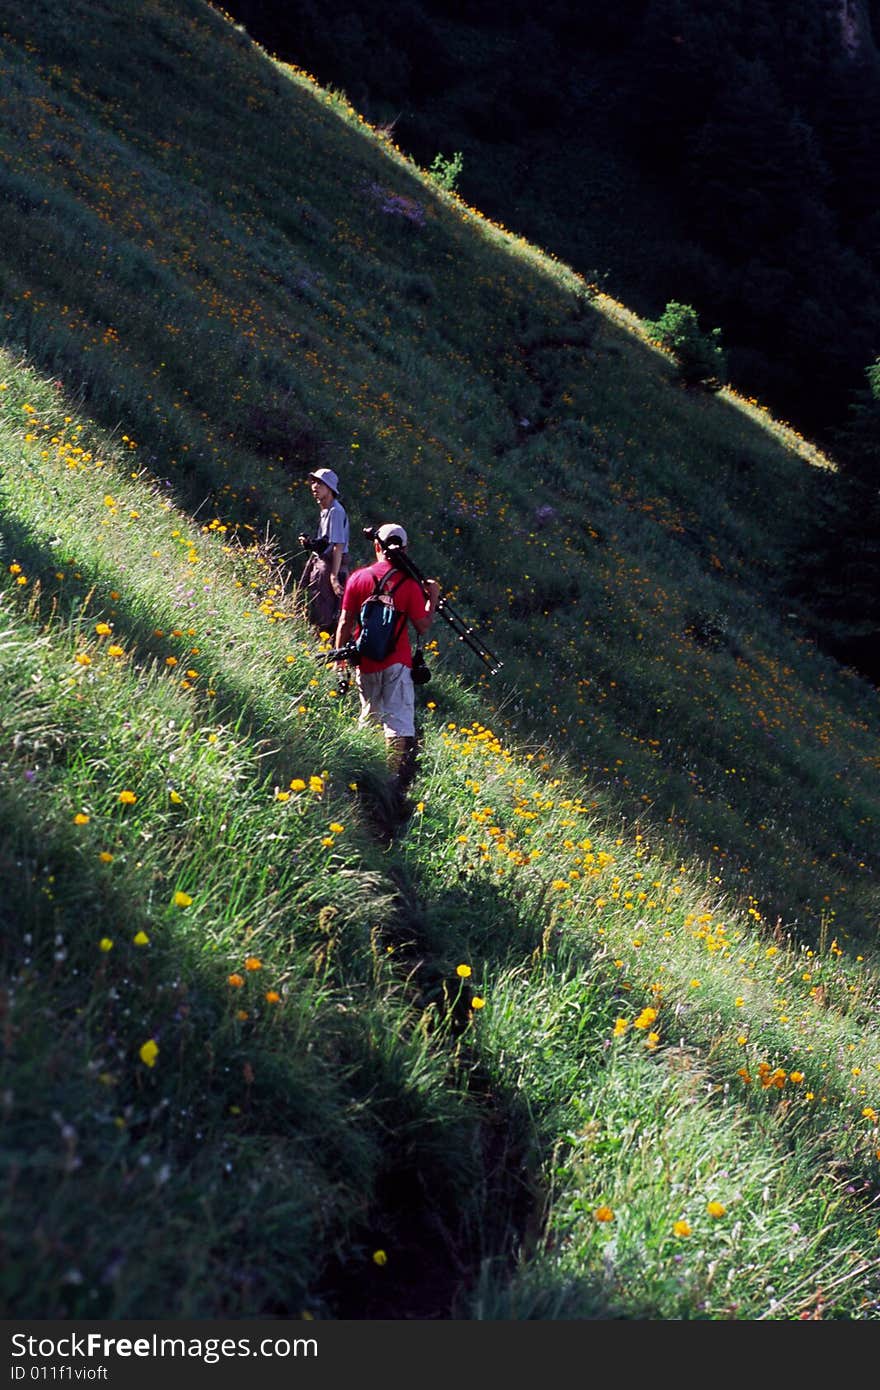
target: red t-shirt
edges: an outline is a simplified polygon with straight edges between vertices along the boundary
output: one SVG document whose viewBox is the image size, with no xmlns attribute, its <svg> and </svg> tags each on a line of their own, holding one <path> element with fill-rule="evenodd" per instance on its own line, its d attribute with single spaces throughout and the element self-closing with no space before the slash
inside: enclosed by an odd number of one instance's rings
<svg viewBox="0 0 880 1390">
<path fill-rule="evenodd" d="M 380 579 L 394 568 L 388 561 L 383 560 L 353 572 L 347 581 L 342 600 L 342 609 L 355 617 L 355 638 L 359 629 L 357 620 L 362 604 L 374 591 L 374 579 Z M 394 607 L 413 621 L 424 617 L 426 609 L 425 595 L 419 584 L 410 577 L 398 572 L 385 584 L 385 592 L 392 594 Z M 383 669 L 394 664 L 412 665 L 412 653 L 407 622 L 403 622 L 395 646 L 383 662 L 362 658 L 360 668 L 366 674 Z"/>
</svg>

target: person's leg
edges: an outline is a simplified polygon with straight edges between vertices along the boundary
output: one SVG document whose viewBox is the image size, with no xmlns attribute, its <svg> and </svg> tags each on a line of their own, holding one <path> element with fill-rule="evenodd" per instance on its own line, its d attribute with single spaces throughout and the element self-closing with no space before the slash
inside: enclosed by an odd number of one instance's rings
<svg viewBox="0 0 880 1390">
<path fill-rule="evenodd" d="M 395 792 L 402 798 L 414 778 L 416 767 L 416 746 L 414 716 L 414 692 L 410 669 L 402 665 L 395 665 L 382 671 L 382 720 L 386 741 L 387 758 Z"/>
<path fill-rule="evenodd" d="M 381 693 L 382 723 L 386 739 L 403 738 L 413 738 L 415 734 L 414 711 L 414 690 L 410 668 L 401 664 L 395 664 L 378 673 L 381 677 Z"/>
<path fill-rule="evenodd" d="M 360 702 L 359 724 L 363 726 L 368 724 L 383 725 L 382 686 L 382 672 L 364 673 L 359 667 L 355 667 L 355 683 Z"/>
<path fill-rule="evenodd" d="M 395 736 L 386 740 L 387 758 L 395 789 L 402 795 L 407 791 L 415 775 L 417 758 L 416 736 Z"/>
<path fill-rule="evenodd" d="M 328 562 L 322 558 L 316 556 L 310 584 L 310 618 L 315 627 L 334 636 L 339 610 L 339 600 L 332 588 L 330 580 L 330 568 Z"/>
</svg>

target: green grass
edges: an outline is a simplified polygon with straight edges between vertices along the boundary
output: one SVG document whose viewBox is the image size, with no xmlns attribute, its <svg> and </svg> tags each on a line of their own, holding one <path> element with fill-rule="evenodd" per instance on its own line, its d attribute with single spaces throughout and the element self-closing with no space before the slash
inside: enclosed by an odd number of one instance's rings
<svg viewBox="0 0 880 1390">
<path fill-rule="evenodd" d="M 568 268 L 484 219 L 407 161 L 339 96 L 277 62 L 207 5 L 144 0 L 122 35 L 115 6 L 6 6 L 2 23 L 0 458 L 3 1016 L 2 1306 L 11 1317 L 877 1318 L 877 1154 L 877 692 L 821 654 L 785 595 L 786 566 L 821 495 L 829 460 L 749 401 L 681 392 L 672 365 L 625 307 L 589 293 Z M 411 817 L 390 836 L 384 750 L 338 691 L 302 618 L 295 535 L 314 520 L 304 475 L 319 463 L 338 469 L 353 525 L 403 520 L 416 561 L 505 664 L 493 676 L 441 618 L 430 635 L 431 682 L 419 694 L 421 752 Z"/>
</svg>

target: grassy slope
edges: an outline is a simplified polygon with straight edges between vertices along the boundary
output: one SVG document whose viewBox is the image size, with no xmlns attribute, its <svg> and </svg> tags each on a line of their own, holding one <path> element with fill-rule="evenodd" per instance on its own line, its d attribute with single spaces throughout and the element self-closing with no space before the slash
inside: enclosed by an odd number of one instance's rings
<svg viewBox="0 0 880 1390">
<path fill-rule="evenodd" d="M 68 1165 L 56 1211 L 17 1244 L 6 1297 L 14 1310 L 207 1313 L 200 1275 L 220 1272 L 229 1290 L 221 1312 L 389 1307 L 363 1287 L 371 1240 L 405 1244 L 395 1182 L 435 1231 L 447 1196 L 479 1213 L 480 1238 L 449 1235 L 458 1259 L 503 1258 L 530 1227 L 514 1172 L 544 1191 L 547 1154 L 570 1132 L 586 1145 L 547 1209 L 559 1253 L 536 1293 L 513 1280 L 508 1315 L 555 1315 L 563 1308 L 705 1308 L 709 1246 L 683 1281 L 661 1241 L 635 1285 L 622 1232 L 619 1285 L 593 1287 L 609 1257 L 583 1213 L 621 1182 L 637 1230 L 660 1189 L 618 1152 L 632 1080 L 657 1097 L 656 1114 L 703 1111 L 703 1093 L 737 1084 L 743 1033 L 759 1038 L 750 1065 L 787 1058 L 789 1074 L 826 1047 L 817 1097 L 836 1117 L 784 1201 L 780 1173 L 802 1119 L 761 1109 L 747 1086 L 740 1118 L 701 1116 L 739 1144 L 741 1201 L 773 1172 L 779 1224 L 820 1192 L 803 1228 L 817 1240 L 827 1218 L 827 1172 L 874 1182 L 870 1141 L 851 1121 L 871 1100 L 869 1075 L 874 979 L 845 953 L 871 954 L 876 916 L 876 693 L 818 655 L 777 600 L 780 567 L 822 476 L 810 448 L 738 399 L 685 396 L 622 306 L 586 298 L 577 276 L 436 190 L 340 103 L 199 4 L 144 3 L 122 23 L 115 5 L 5 7 L 2 38 L 2 294 L 8 344 L 2 394 L 7 730 L 9 978 L 18 1001 L 14 1091 L 35 1096 L 18 1120 L 17 1162 Z M 393 514 L 413 530 L 415 555 L 506 663 L 492 679 L 439 623 L 416 821 L 387 859 L 351 782 L 380 796 L 380 754 L 331 694 L 287 589 L 292 538 L 312 517 L 302 475 L 319 461 L 339 468 L 355 526 Z M 665 1003 L 680 1063 L 657 1067 L 655 1048 L 613 1056 L 603 1088 L 585 1089 L 585 1062 L 600 1070 L 615 1016 L 641 995 Z M 149 1167 L 142 1276 L 101 1236 L 75 1266 L 84 1206 L 125 1217 L 124 1189 Z M 173 1219 L 189 1240 L 196 1208 L 211 1234 L 184 1290 L 153 1213 L 174 1173 Z M 272 975 L 284 1012 L 231 1006 L 247 953 Z M 442 1050 L 477 1020 L 455 964 L 472 960 L 490 1000 L 477 1039 Z M 870 1229 L 870 1186 L 833 1259 L 874 1276 L 857 1242 Z M 222 1174 L 260 1168 L 227 1231 Z M 138 1052 L 155 1035 L 179 1057 L 174 1084 Z M 541 1070 L 536 1017 L 556 1018 L 548 1046 L 567 1064 Z M 105 972 L 141 923 L 154 957 L 129 945 L 111 982 Z M 103 1141 L 68 1134 L 70 1114 L 91 1114 Z M 94 623 L 111 622 L 125 656 L 109 659 Z M 448 1302 L 451 1271 L 438 1258 L 432 1307 Z M 30 1178 L 6 1180 L 7 1208 L 30 1195 Z M 262 1240 L 248 1245 L 249 1212 L 264 1211 Z M 436 1048 L 412 1019 L 440 1018 Z M 77 1144 L 89 1149 L 89 1181 L 78 1178 Z M 117 793 L 135 784 L 138 801 L 121 811 Z M 704 1315 L 731 1315 L 731 1290 Z M 788 1315 L 816 1291 L 790 1291 Z M 592 1178 L 571 1176 L 590 1151 Z M 47 1271 L 29 1296 L 34 1260 Z M 296 1184 L 272 1184 L 285 1163 Z"/>
</svg>

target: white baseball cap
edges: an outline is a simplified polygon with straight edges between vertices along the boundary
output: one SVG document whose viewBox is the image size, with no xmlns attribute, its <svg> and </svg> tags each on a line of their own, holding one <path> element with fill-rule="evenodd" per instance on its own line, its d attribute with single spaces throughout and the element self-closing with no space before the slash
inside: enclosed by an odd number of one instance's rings
<svg viewBox="0 0 880 1390">
<path fill-rule="evenodd" d="M 407 534 L 404 528 L 397 524 L 387 523 L 380 526 L 376 534 L 380 543 L 385 544 L 393 540 L 398 541 L 401 545 L 406 546 L 408 542 Z"/>
</svg>

